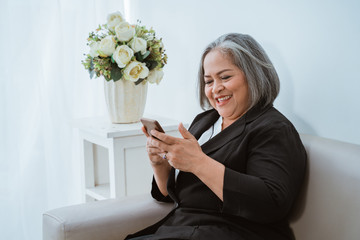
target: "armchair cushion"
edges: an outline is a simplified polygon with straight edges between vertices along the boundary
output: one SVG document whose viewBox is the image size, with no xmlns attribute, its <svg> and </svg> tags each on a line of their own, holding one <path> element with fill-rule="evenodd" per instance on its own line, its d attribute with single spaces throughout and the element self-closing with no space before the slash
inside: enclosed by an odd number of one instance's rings
<svg viewBox="0 0 360 240">
<path fill-rule="evenodd" d="M 301 137 L 307 152 L 308 158 L 308 172 L 303 190 L 299 197 L 292 216 L 291 226 L 293 229 L 297 240 L 307 240 L 318 239 L 335 240 L 339 239 L 358 240 L 360 235 L 359 225 L 360 221 L 360 147 L 359 145 L 303 134 Z"/>
<path fill-rule="evenodd" d="M 158 202 L 152 198 L 150 194 L 127 198 L 107 200 L 100 201 L 60 208 L 43 213 L 43 239 L 46 240 L 100 240 L 117 240 L 124 239 L 128 234 L 133 233 L 154 223 L 166 216 L 170 212 L 173 207 L 173 203 L 164 203 Z"/>
</svg>

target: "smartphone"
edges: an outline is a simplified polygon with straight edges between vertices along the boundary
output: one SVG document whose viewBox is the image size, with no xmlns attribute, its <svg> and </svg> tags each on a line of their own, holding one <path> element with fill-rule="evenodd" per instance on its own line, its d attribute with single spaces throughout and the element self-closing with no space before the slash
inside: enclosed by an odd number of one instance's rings
<svg viewBox="0 0 360 240">
<path fill-rule="evenodd" d="M 165 132 L 161 126 L 158 121 L 151 119 L 145 118 L 141 118 L 140 120 L 146 129 L 147 133 L 151 136 L 152 136 L 150 132 L 154 129 L 160 132 L 166 133 Z"/>
</svg>

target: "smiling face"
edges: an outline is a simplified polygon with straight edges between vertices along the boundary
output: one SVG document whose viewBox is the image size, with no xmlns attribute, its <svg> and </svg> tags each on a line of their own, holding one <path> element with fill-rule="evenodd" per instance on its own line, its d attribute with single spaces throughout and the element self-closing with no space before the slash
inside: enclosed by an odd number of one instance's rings
<svg viewBox="0 0 360 240">
<path fill-rule="evenodd" d="M 213 108 L 215 108 L 223 118 L 223 129 L 238 119 L 247 111 L 249 104 L 249 97 L 248 84 L 245 76 L 242 70 L 240 70 L 237 66 L 233 64 L 232 60 L 216 49 L 211 51 L 205 56 L 203 66 L 204 68 L 205 94 Z"/>
</svg>

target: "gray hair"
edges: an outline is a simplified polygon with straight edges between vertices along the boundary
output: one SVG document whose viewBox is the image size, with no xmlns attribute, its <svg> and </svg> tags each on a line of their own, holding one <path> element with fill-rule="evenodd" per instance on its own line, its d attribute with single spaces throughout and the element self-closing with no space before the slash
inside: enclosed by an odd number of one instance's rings
<svg viewBox="0 0 360 240">
<path fill-rule="evenodd" d="M 200 105 L 204 110 L 211 106 L 204 92 L 205 85 L 204 78 L 204 67 L 203 65 L 206 55 L 213 50 L 220 50 L 224 55 L 229 57 L 238 68 L 243 71 L 247 81 L 249 90 L 249 109 L 258 104 L 263 107 L 273 103 L 279 92 L 280 84 L 277 73 L 272 63 L 264 50 L 255 39 L 248 35 L 233 33 L 229 33 L 221 36 L 207 46 L 202 55 L 199 69 L 198 80 L 198 86 Z"/>
</svg>

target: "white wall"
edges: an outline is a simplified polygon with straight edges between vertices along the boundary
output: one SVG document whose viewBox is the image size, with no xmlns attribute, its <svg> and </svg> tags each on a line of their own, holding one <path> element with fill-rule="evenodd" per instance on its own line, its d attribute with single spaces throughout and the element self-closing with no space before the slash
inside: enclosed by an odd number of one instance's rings
<svg viewBox="0 0 360 240">
<path fill-rule="evenodd" d="M 196 90 L 196 78 L 201 52 L 208 43 L 222 34 L 230 32 L 238 32 L 250 34 L 262 44 L 277 69 L 281 82 L 281 92 L 274 105 L 291 120 L 300 132 L 307 133 L 360 144 L 360 131 L 358 125 L 360 121 L 360 107 L 357 99 L 360 89 L 360 26 L 359 22 L 360 2 L 347 0 L 327 1 L 273 1 L 263 0 L 247 1 L 225 0 L 203 0 L 199 1 L 189 0 L 177 1 L 155 0 L 130 0 L 130 19 L 133 23 L 139 18 L 146 26 L 152 26 L 163 39 L 169 58 L 163 81 L 159 86 L 150 86 L 146 111 L 180 119 L 184 121 L 191 121 L 194 115 L 200 111 L 197 101 Z"/>
</svg>

